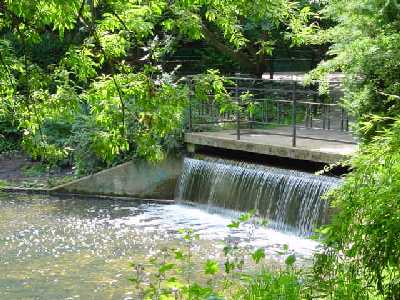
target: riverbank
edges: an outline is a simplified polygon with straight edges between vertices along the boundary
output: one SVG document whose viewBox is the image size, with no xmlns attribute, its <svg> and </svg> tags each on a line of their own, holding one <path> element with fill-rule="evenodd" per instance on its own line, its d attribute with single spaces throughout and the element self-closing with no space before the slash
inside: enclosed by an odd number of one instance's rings
<svg viewBox="0 0 400 300">
<path fill-rule="evenodd" d="M 43 189 L 45 190 L 71 181 L 77 178 L 74 173 L 71 167 L 59 168 L 55 168 L 49 169 L 49 166 L 40 162 L 31 160 L 26 154 L 18 152 L 14 153 L 2 154 L 0 156 L 0 187 L 18 190 L 19 189 L 25 190 L 32 189 Z"/>
</svg>

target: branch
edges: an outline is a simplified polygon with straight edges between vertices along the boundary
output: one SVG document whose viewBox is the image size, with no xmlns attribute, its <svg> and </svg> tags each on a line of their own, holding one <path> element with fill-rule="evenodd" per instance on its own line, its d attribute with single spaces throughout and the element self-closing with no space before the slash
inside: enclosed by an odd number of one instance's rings
<svg viewBox="0 0 400 300">
<path fill-rule="evenodd" d="M 114 15 L 124 28 L 124 29 L 130 33 L 131 33 L 131 31 L 127 26 L 126 24 L 118 14 L 113 10 L 112 9 L 112 14 Z"/>
<path fill-rule="evenodd" d="M 203 26 L 202 26 L 204 37 L 208 44 L 214 47 L 221 52 L 226 54 L 235 60 L 237 60 L 241 66 L 245 68 L 245 70 L 251 73 L 256 73 L 257 69 L 254 65 L 254 63 L 248 55 L 242 52 L 236 51 L 228 46 L 224 43 L 223 43 L 218 35 L 212 31 L 203 23 Z"/>
<path fill-rule="evenodd" d="M 76 24 L 74 29 L 71 35 L 70 41 L 74 40 L 75 36 L 78 34 L 79 30 L 79 22 L 82 22 L 85 26 L 84 20 L 82 18 L 83 11 L 86 3 L 86 0 L 82 0 L 82 2 L 77 15 L 75 23 Z"/>
<path fill-rule="evenodd" d="M 379 94 L 385 96 L 389 98 L 390 97 L 396 99 L 396 100 L 400 100 L 400 96 L 391 94 L 389 94 L 379 91 L 376 92 Z"/>
<path fill-rule="evenodd" d="M 123 136 L 126 138 L 125 114 L 125 104 L 122 91 L 114 75 L 114 68 L 112 62 L 109 60 L 107 60 L 111 70 L 111 74 L 114 85 L 117 91 L 121 106 L 122 112 L 122 116 Z M 105 59 L 107 59 L 107 55 L 104 49 L 101 45 L 100 39 L 97 33 L 95 26 L 95 15 L 94 0 L 91 0 L 90 3 L 92 18 L 89 29 L 91 32 L 103 55 Z"/>
</svg>

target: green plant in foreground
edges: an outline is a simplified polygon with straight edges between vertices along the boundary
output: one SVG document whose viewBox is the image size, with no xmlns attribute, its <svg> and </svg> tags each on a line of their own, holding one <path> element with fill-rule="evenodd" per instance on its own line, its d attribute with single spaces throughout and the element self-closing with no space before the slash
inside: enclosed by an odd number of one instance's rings
<svg viewBox="0 0 400 300">
<path fill-rule="evenodd" d="M 303 288 L 299 280 L 299 275 L 294 266 L 296 259 L 294 255 L 289 255 L 287 246 L 283 247 L 282 255 L 286 255 L 285 267 L 279 270 L 271 271 L 262 265 L 266 256 L 264 248 L 254 249 L 248 246 L 242 246 L 228 238 L 224 250 L 224 262 L 208 258 L 201 260 L 196 254 L 195 248 L 197 248 L 200 236 L 190 229 L 179 230 L 181 237 L 181 245 L 177 248 L 163 248 L 147 260 L 146 264 L 133 264 L 134 272 L 131 280 L 134 284 L 137 298 L 142 299 L 228 299 L 300 299 Z M 251 240 L 254 227 L 265 224 L 254 217 L 254 213 L 250 212 L 242 215 L 227 226 L 232 230 L 247 229 L 248 237 Z M 200 272 L 199 264 L 203 265 Z"/>
</svg>

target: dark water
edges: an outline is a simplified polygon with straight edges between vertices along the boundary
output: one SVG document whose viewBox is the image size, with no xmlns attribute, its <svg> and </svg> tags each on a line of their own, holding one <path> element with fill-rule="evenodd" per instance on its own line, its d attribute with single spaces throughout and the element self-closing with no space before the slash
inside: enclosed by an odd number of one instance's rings
<svg viewBox="0 0 400 300">
<path fill-rule="evenodd" d="M 303 235 L 310 235 L 314 228 L 327 222 L 328 214 L 328 202 L 321 197 L 328 191 L 340 183 L 339 179 L 323 176 L 317 176 L 313 174 L 302 172 L 258 165 L 218 159 L 208 159 L 204 160 L 186 158 L 177 193 L 177 200 L 202 203 L 212 208 L 219 207 L 242 211 L 254 210 L 271 221 L 271 227 L 281 231 L 289 231 L 296 234 Z"/>
<path fill-rule="evenodd" d="M 148 257 L 164 246 L 180 245 L 180 234 L 176 231 L 181 228 L 192 228 L 199 233 L 202 239 L 201 246 L 196 250 L 199 258 L 219 258 L 221 254 L 222 241 L 232 234 L 226 226 L 236 214 L 230 211 L 222 210 L 212 213 L 201 208 L 184 205 L 176 205 L 138 204 L 134 202 L 124 202 L 100 200 L 82 200 L 50 198 L 45 196 L 20 196 L 2 194 L 0 198 L 0 299 L 131 299 L 133 288 L 128 280 L 132 272 L 128 262 L 145 262 Z M 292 235 L 265 228 L 256 230 L 251 245 L 265 247 L 271 259 L 282 259 L 277 253 L 285 244 L 300 257 L 308 258 L 316 246 L 315 242 Z M 247 243 L 247 233 L 238 231 L 233 236 L 243 243 Z"/>
</svg>

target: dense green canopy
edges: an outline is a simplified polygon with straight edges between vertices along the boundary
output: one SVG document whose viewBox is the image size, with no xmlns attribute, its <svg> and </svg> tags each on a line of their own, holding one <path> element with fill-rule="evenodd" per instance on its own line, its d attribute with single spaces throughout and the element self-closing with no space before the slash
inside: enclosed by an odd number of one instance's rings
<svg viewBox="0 0 400 300">
<path fill-rule="evenodd" d="M 329 53 L 331 59 L 321 64 L 313 73 L 316 78 L 328 72 L 341 71 L 347 76 L 344 83 L 346 108 L 358 118 L 357 127 L 363 137 L 371 137 L 378 131 L 388 125 L 393 123 L 393 118 L 398 117 L 400 110 L 399 102 L 400 88 L 400 5 L 397 0 L 345 0 L 326 1 L 327 4 L 321 12 L 321 16 L 324 22 L 333 25 L 327 28 L 322 28 L 315 26 L 304 32 L 302 42 L 321 44 L 331 43 Z"/>
<path fill-rule="evenodd" d="M 48 0 L 44 1 L 16 0 L 0 0 L 0 118 L 5 134 L 12 128 L 18 128 L 22 136 L 24 148 L 33 156 L 56 162 L 74 156 L 80 170 L 90 170 L 92 165 L 111 163 L 117 158 L 129 153 L 152 159 L 160 159 L 166 144 L 172 144 L 182 125 L 184 108 L 188 98 L 187 89 L 177 76 L 164 72 L 160 66 L 160 59 L 173 52 L 182 41 L 207 39 L 240 60 L 252 47 L 254 60 L 272 51 L 274 40 L 268 36 L 270 32 L 280 30 L 293 32 L 309 19 L 310 10 L 288 0 L 260 1 L 180 0 L 173 1 L 161 0 L 100 0 L 96 1 L 76 0 Z M 253 24 L 251 43 L 246 25 Z"/>
</svg>

